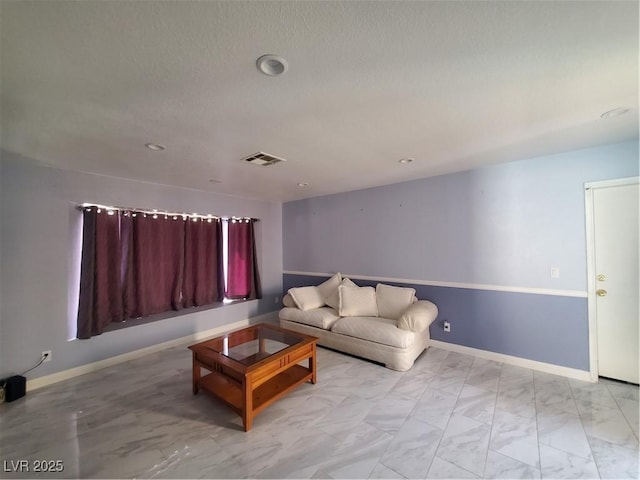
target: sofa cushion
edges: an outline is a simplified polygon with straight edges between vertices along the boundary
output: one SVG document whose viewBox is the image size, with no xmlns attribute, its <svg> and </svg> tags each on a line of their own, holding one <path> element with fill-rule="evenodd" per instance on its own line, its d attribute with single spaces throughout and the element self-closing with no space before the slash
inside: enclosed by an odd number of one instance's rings
<svg viewBox="0 0 640 480">
<path fill-rule="evenodd" d="M 353 287 L 341 285 L 339 288 L 339 296 L 340 300 L 339 307 L 339 313 L 341 317 L 360 316 L 365 316 L 378 317 L 375 288 L 371 287 Z"/>
<path fill-rule="evenodd" d="M 342 280 L 341 274 L 338 272 L 330 278 L 316 287 L 320 290 L 320 293 L 324 299 L 326 304 L 326 299 L 335 293 L 337 294 L 338 288 Z"/>
<path fill-rule="evenodd" d="M 404 288 L 381 284 L 376 284 L 376 299 L 378 311 L 378 315 L 385 318 L 397 320 L 411 305 L 415 296 L 415 289 L 411 288 Z"/>
<path fill-rule="evenodd" d="M 325 301 L 319 290 L 316 286 L 310 286 L 306 287 L 291 288 L 288 292 L 293 299 L 297 307 L 302 310 L 307 310 L 321 307 L 325 305 Z"/>
<path fill-rule="evenodd" d="M 337 287 L 329 296 L 325 298 L 325 304 L 339 311 L 339 302 L 340 304 L 339 296 L 339 292 Z M 354 282 L 347 278 L 345 278 L 341 281 L 340 285 L 355 287 L 358 287 Z"/>
<path fill-rule="evenodd" d="M 297 308 L 284 308 L 280 310 L 279 317 L 280 319 L 303 324 L 327 330 L 329 330 L 332 326 L 339 318 L 338 313 L 330 307 L 323 307 L 305 311 L 303 311 Z"/>
<path fill-rule="evenodd" d="M 393 347 L 404 348 L 411 346 L 415 339 L 415 334 L 407 330 L 401 330 L 396 327 L 396 322 L 392 320 L 378 317 L 343 317 L 334 323 L 331 331 L 335 333 L 350 336 Z"/>
</svg>

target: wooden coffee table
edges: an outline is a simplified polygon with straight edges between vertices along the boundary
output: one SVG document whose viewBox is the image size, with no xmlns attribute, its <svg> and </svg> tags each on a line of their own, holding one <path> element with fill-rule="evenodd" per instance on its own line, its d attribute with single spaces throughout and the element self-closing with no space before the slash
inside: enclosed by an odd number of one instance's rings
<svg viewBox="0 0 640 480">
<path fill-rule="evenodd" d="M 269 405 L 299 385 L 308 381 L 316 383 L 316 338 L 267 324 L 259 324 L 190 346 L 193 356 L 193 393 L 197 394 L 202 389 L 211 393 L 226 403 L 243 418 L 244 431 L 249 431 L 252 426 L 253 417 Z M 298 364 L 308 358 L 308 368 Z M 211 372 L 201 377 L 201 369 Z"/>
</svg>

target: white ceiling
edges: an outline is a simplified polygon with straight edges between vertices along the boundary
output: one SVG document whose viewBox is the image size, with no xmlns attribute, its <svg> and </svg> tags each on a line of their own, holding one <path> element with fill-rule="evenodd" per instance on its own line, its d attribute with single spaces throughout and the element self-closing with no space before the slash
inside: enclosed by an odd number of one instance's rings
<svg viewBox="0 0 640 480">
<path fill-rule="evenodd" d="M 64 168 L 270 200 L 283 201 L 375 186 L 462 170 L 484 164 L 515 160 L 638 137 L 638 2 L 496 1 L 391 1 L 264 1 L 1 1 L 1 149 L 27 158 Z M 289 63 L 289 71 L 281 77 L 268 77 L 256 70 L 255 59 L 266 53 L 282 55 Z M 243 164 L 241 158 L 261 150 L 289 160 L 268 168 Z M 622 105 L 632 109 L 628 114 L 603 121 L 599 114 Z M 167 150 L 157 153 L 144 147 L 149 142 L 164 144 Z M 402 157 L 416 158 L 410 165 L 398 164 Z"/>
</svg>

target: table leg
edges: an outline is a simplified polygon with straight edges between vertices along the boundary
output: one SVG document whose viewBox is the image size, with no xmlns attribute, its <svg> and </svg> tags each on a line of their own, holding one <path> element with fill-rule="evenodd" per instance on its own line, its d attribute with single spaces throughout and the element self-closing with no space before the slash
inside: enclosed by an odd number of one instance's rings
<svg viewBox="0 0 640 480">
<path fill-rule="evenodd" d="M 316 384 L 317 378 L 317 372 L 316 351 L 316 345 L 314 344 L 312 348 L 312 355 L 309 359 L 309 367 L 312 373 L 312 377 L 311 382 L 312 384 Z"/>
<path fill-rule="evenodd" d="M 200 367 L 197 362 L 196 358 L 196 354 L 197 353 L 193 352 L 192 379 L 193 385 L 192 383 L 193 393 L 195 396 L 199 391 L 200 371 Z"/>
<path fill-rule="evenodd" d="M 249 431 L 252 427 L 253 415 L 253 399 L 252 386 L 251 379 L 245 376 L 243 384 L 243 410 L 242 414 L 244 430 L 245 432 Z"/>
</svg>

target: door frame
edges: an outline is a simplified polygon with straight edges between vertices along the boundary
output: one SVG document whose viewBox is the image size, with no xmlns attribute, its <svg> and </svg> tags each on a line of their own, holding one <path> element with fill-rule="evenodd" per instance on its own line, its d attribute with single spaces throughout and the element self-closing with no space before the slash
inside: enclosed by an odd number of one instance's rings
<svg viewBox="0 0 640 480">
<path fill-rule="evenodd" d="M 589 351 L 590 379 L 593 383 L 598 381 L 598 367 L 597 332 L 596 283 L 595 279 L 596 275 L 595 254 L 595 234 L 593 198 L 593 190 L 596 189 L 636 184 L 640 183 L 640 177 L 636 176 L 611 180 L 592 182 L 588 182 L 584 183 L 585 195 L 586 229 L 587 265 L 587 287 L 588 309 Z"/>
</svg>

